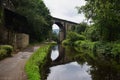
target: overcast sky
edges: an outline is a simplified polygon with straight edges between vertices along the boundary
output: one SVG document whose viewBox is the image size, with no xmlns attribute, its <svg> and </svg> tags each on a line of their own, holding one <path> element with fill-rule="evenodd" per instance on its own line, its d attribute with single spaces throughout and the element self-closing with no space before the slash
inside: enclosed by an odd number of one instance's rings
<svg viewBox="0 0 120 80">
<path fill-rule="evenodd" d="M 58 18 L 67 20 L 79 23 L 83 21 L 85 19 L 83 14 L 78 14 L 78 12 L 76 8 L 74 7 L 79 6 L 81 6 L 85 4 L 85 1 L 83 0 L 43 0 L 46 5 L 50 11 L 50 12 L 53 17 L 57 17 Z"/>
</svg>

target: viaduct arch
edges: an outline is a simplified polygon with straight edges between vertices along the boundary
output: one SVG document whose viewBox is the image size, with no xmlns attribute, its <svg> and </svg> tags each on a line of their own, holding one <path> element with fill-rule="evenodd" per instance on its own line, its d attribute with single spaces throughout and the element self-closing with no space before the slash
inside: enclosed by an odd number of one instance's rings
<svg viewBox="0 0 120 80">
<path fill-rule="evenodd" d="M 77 25 L 79 24 L 71 21 L 70 21 L 58 18 L 54 17 L 52 17 L 53 24 L 54 24 L 58 25 L 60 29 L 59 36 L 59 41 L 62 42 L 66 37 L 66 35 L 67 31 L 71 30 L 71 27 L 75 25 Z"/>
<path fill-rule="evenodd" d="M 62 42 L 66 37 L 67 30 L 68 31 L 72 29 L 70 28 L 74 25 L 78 25 L 79 24 L 71 21 L 70 21 L 58 18 L 51 16 L 52 18 L 53 24 L 54 24 L 58 25 L 60 29 L 59 38 L 59 42 Z M 9 10 L 15 14 L 15 13 L 14 12 L 15 8 L 11 1 L 9 0 L 4 0 L 2 1 L 0 0 L 0 6 L 1 6 Z M 21 15 L 17 14 L 16 15 L 20 16 Z M 23 18 L 24 18 L 24 17 L 23 16 Z"/>
</svg>

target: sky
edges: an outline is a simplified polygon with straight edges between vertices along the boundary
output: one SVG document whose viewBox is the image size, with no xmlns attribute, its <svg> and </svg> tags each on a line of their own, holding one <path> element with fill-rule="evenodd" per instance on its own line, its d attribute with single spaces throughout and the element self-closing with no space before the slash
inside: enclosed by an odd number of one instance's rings
<svg viewBox="0 0 120 80">
<path fill-rule="evenodd" d="M 54 67 L 50 67 L 50 73 L 48 75 L 47 80 L 92 80 L 91 77 L 91 75 L 89 73 L 90 67 L 92 66 L 90 66 L 86 63 L 82 65 L 81 65 L 76 62 L 72 62 L 67 64 L 55 66 Z"/>
<path fill-rule="evenodd" d="M 48 8 L 50 12 L 51 16 L 58 18 L 63 19 L 74 22 L 78 23 L 82 22 L 85 18 L 83 14 L 78 14 L 78 10 L 76 8 L 77 6 L 81 6 L 85 4 L 85 1 L 83 0 L 43 0 L 45 4 Z M 57 27 L 54 28 L 56 28 L 58 27 L 55 25 L 52 25 Z"/>
</svg>

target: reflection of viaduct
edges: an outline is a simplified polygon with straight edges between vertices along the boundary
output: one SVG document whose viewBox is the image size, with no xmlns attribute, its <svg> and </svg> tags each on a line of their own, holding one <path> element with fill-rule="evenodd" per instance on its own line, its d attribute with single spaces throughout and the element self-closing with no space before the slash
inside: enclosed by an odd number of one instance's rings
<svg viewBox="0 0 120 80">
<path fill-rule="evenodd" d="M 53 61 L 52 61 L 49 56 L 49 61 L 50 67 L 59 65 L 68 63 L 74 61 L 71 59 L 67 56 L 66 57 L 65 48 L 61 45 L 58 46 L 59 56 L 57 57 L 58 58 Z"/>
<path fill-rule="evenodd" d="M 78 24 L 78 23 L 73 22 L 61 19 L 54 17 L 52 17 L 53 23 L 54 24 L 58 25 L 60 29 L 59 38 L 60 42 L 62 42 L 66 37 L 66 32 L 72 29 L 71 28 L 71 27 Z"/>
</svg>

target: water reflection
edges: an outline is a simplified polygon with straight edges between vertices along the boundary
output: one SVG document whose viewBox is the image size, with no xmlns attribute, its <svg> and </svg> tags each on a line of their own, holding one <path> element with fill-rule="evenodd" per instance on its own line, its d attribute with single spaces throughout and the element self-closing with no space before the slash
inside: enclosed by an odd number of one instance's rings
<svg viewBox="0 0 120 80">
<path fill-rule="evenodd" d="M 44 71 L 48 72 L 44 74 L 46 74 L 44 80 L 120 80 L 120 63 L 112 59 L 107 59 L 103 56 L 99 56 L 97 55 L 93 58 L 87 54 L 83 53 L 78 53 L 73 51 L 75 50 L 70 49 L 66 49 L 64 48 L 60 45 L 55 47 L 54 48 L 54 49 L 52 53 L 51 52 L 51 57 L 55 56 L 54 57 L 54 59 L 55 60 L 51 61 L 49 56 L 48 59 L 46 66 L 47 66 L 45 70 L 44 68 Z M 57 56 L 55 55 L 58 54 Z"/>
<path fill-rule="evenodd" d="M 51 58 L 53 62 L 56 58 L 57 60 L 57 58 L 59 55 L 58 48 L 58 44 L 57 46 L 53 46 L 51 53 Z"/>
<path fill-rule="evenodd" d="M 63 62 L 64 61 L 65 53 L 65 48 L 64 48 L 60 45 L 58 45 L 58 49 L 59 55 L 56 60 L 53 61 L 56 62 Z"/>
<path fill-rule="evenodd" d="M 80 65 L 76 62 L 72 62 L 64 65 L 61 65 L 53 67 L 50 68 L 51 73 L 48 75 L 47 80 L 91 80 L 91 75 L 88 74 L 88 72 L 90 68 L 90 66 L 89 66 L 85 63 L 84 65 Z"/>
</svg>

